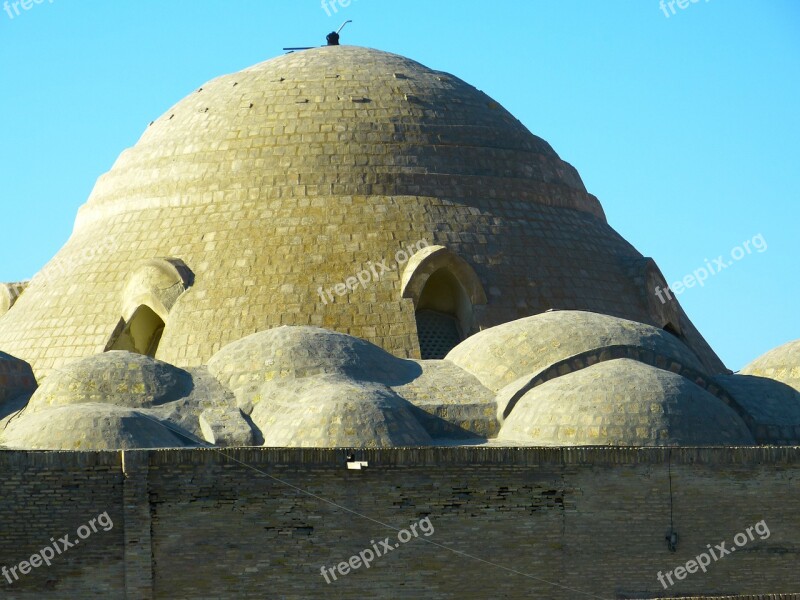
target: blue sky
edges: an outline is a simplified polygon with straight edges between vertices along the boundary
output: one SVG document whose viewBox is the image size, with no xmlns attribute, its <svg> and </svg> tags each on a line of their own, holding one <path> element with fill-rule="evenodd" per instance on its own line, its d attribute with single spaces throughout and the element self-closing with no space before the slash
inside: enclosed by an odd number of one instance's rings
<svg viewBox="0 0 800 600">
<path fill-rule="evenodd" d="M 735 370 L 771 348 L 800 336 L 797 298 L 800 293 L 800 167 L 800 4 L 794 1 L 682 0 L 663 12 L 657 0 L 591 2 L 587 1 L 354 0 L 346 7 L 335 1 L 324 10 L 319 0 L 136 1 L 58 0 L 3 6 L 0 0 L 0 281 L 25 280 L 41 269 L 69 237 L 78 207 L 86 201 L 97 177 L 109 169 L 122 149 L 134 145 L 148 123 L 209 79 L 278 56 L 283 46 L 323 44 L 326 33 L 351 18 L 341 42 L 392 51 L 459 76 L 495 98 L 579 170 L 588 189 L 601 200 L 611 225 L 647 256 L 653 256 L 670 283 L 721 257 L 731 265 L 678 297 L 691 318 L 729 367 Z"/>
</svg>

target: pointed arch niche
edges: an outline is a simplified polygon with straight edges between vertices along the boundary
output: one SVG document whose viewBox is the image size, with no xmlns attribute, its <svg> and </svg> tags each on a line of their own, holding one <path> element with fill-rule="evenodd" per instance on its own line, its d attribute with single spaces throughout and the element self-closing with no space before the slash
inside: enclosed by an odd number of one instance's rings
<svg viewBox="0 0 800 600">
<path fill-rule="evenodd" d="M 193 283 L 193 273 L 179 258 L 158 258 L 145 261 L 129 275 L 123 294 L 122 303 L 122 316 L 109 339 L 104 351 L 122 350 L 155 357 L 163 334 L 167 326 L 169 313 L 179 298 Z"/>
<path fill-rule="evenodd" d="M 165 326 L 165 321 L 147 305 L 140 305 L 128 320 L 122 319 L 118 325 L 107 350 L 123 350 L 154 357 L 161 339 Z"/>
<path fill-rule="evenodd" d="M 477 325 L 474 310 L 475 306 L 487 304 L 487 299 L 483 287 L 476 273 L 466 261 L 443 246 L 428 246 L 413 255 L 405 267 L 401 282 L 401 294 L 403 298 L 411 299 L 414 305 L 417 331 L 422 359 L 441 359 L 459 343 L 477 331 Z"/>
</svg>

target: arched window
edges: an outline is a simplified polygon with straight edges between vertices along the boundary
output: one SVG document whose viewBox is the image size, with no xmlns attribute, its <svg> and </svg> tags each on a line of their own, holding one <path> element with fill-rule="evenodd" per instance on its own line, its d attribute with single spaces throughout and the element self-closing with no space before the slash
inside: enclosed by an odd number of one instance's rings
<svg viewBox="0 0 800 600">
<path fill-rule="evenodd" d="M 123 350 L 155 357 L 160 342 L 171 310 L 182 296 L 194 282 L 194 275 L 187 265 L 179 258 L 153 258 L 138 264 L 128 277 L 123 291 L 121 317 L 104 351 Z"/>
<path fill-rule="evenodd" d="M 141 305 L 134 313 L 128 322 L 121 320 L 114 335 L 105 350 L 123 350 L 153 357 L 154 358 L 166 324 L 149 306 Z"/>
<path fill-rule="evenodd" d="M 472 319 L 472 305 L 465 291 L 457 279 L 446 268 L 442 268 L 431 275 L 426 282 L 416 308 L 416 318 L 421 355 L 422 359 L 441 359 L 466 337 L 464 329 Z"/>
<path fill-rule="evenodd" d="M 460 342 L 477 330 L 474 306 L 486 304 L 486 297 L 479 279 L 468 263 L 442 246 L 429 246 L 414 255 L 407 265 L 402 278 L 402 297 L 413 299 L 421 359 L 441 359 Z"/>
</svg>

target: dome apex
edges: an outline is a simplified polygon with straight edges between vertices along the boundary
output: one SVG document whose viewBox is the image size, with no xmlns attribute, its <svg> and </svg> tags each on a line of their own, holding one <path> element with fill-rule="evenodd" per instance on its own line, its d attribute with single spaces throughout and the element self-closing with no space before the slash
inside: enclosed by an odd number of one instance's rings
<svg viewBox="0 0 800 600">
<path fill-rule="evenodd" d="M 81 224 L 112 212 L 171 206 L 202 177 L 243 189 L 266 188 L 282 198 L 303 195 L 380 194 L 440 196 L 446 188 L 466 199 L 511 192 L 521 200 L 573 208 L 603 216 L 598 200 L 587 193 L 576 170 L 561 160 L 548 143 L 530 133 L 516 118 L 483 92 L 449 74 L 433 70 L 407 58 L 377 50 L 353 46 L 327 46 L 284 55 L 206 83 L 150 125 L 135 148 L 123 153 L 112 171 L 101 178 L 81 216 Z M 221 193 L 195 199 L 191 203 L 205 203 L 221 197 Z M 157 179 L 160 194 L 153 194 L 154 175 Z"/>
</svg>

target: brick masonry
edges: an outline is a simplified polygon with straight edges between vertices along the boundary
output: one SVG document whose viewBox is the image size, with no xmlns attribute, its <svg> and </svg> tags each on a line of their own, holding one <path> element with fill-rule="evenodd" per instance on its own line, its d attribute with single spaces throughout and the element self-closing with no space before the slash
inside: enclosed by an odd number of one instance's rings
<svg viewBox="0 0 800 600">
<path fill-rule="evenodd" d="M 160 256 L 182 261 L 194 273 L 194 284 L 172 306 L 156 357 L 182 368 L 202 365 L 223 346 L 255 332 L 283 325 L 314 325 L 362 337 L 401 357 L 420 357 L 413 300 L 401 297 L 401 269 L 392 270 L 367 287 L 325 303 L 317 291 L 335 286 L 373 262 L 391 265 L 397 252 L 421 240 L 445 247 L 471 265 L 486 292 L 488 302 L 474 313 L 481 329 L 555 308 L 589 310 L 664 327 L 663 317 L 652 310 L 652 293 L 643 288 L 646 260 L 607 223 L 598 200 L 587 192 L 576 170 L 491 98 L 460 79 L 399 56 L 364 48 L 341 46 L 290 54 L 206 83 L 152 123 L 134 148 L 124 151 L 79 212 L 73 236 L 0 320 L 0 349 L 31 363 L 39 378 L 75 359 L 104 351 L 132 299 L 124 297 L 128 284 L 145 262 Z M 714 373 L 724 370 L 715 355 L 682 312 L 677 327 Z"/>
<path fill-rule="evenodd" d="M 455 447 L 357 451 L 357 459 L 369 463 L 362 471 L 347 470 L 345 449 L 226 449 L 80 453 L 0 452 L 0 565 L 13 566 L 46 544 L 50 537 L 64 535 L 106 510 L 116 526 L 109 532 L 99 531 L 55 560 L 50 568 L 39 568 L 11 586 L 2 579 L 2 598 L 283 598 L 287 599 L 328 598 L 539 598 L 572 600 L 587 592 L 601 598 L 651 598 L 667 596 L 655 574 L 671 570 L 707 549 L 765 519 L 772 535 L 765 540 L 756 539 L 708 568 L 707 574 L 692 574 L 669 590 L 671 596 L 789 599 L 800 590 L 797 567 L 800 550 L 800 501 L 795 487 L 800 470 L 800 447 L 643 449 L 603 448 L 473 448 Z M 401 529 L 428 516 L 436 532 L 413 540 L 374 562 L 328 585 L 320 574 L 320 567 L 336 565 L 394 532 L 377 522 Z M 663 540 L 670 523 L 669 472 L 672 476 L 674 525 L 679 534 L 678 552 L 670 554 Z M 334 506 L 332 502 L 375 520 L 371 521 Z"/>
</svg>

